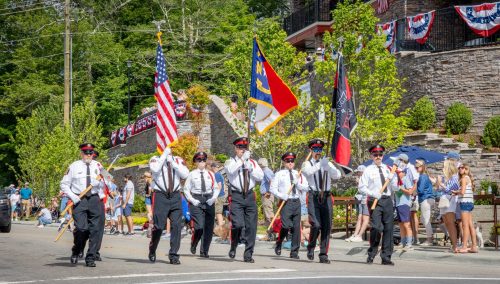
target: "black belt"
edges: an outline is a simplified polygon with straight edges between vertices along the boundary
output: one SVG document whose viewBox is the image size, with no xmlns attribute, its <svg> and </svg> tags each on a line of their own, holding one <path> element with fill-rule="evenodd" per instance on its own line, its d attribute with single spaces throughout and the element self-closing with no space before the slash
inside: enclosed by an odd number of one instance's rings
<svg viewBox="0 0 500 284">
<path fill-rule="evenodd" d="M 324 191 L 323 194 L 323 196 L 330 196 L 331 194 L 331 192 L 329 191 Z M 319 195 L 322 193 L 319 191 L 309 191 L 314 195 Z"/>
<path fill-rule="evenodd" d="M 390 198 L 390 196 L 384 195 L 382 195 L 380 199 L 386 199 Z"/>
<path fill-rule="evenodd" d="M 192 194 L 193 197 L 207 197 L 211 198 L 213 195 L 213 193 L 203 193 L 201 194 Z"/>
<path fill-rule="evenodd" d="M 300 202 L 300 199 L 298 198 L 290 198 L 286 201 L 296 202 Z"/>
<path fill-rule="evenodd" d="M 164 195 L 169 199 L 171 198 L 173 194 L 176 194 L 180 192 L 177 190 L 173 191 L 170 193 L 160 190 L 156 190 L 153 192 L 156 192 Z"/>
<path fill-rule="evenodd" d="M 243 194 L 243 192 L 237 191 L 233 191 L 235 190 L 231 191 L 233 195 L 235 193 L 239 194 Z M 253 187 L 251 190 L 250 188 L 247 192 L 247 194 L 253 192 Z"/>
</svg>

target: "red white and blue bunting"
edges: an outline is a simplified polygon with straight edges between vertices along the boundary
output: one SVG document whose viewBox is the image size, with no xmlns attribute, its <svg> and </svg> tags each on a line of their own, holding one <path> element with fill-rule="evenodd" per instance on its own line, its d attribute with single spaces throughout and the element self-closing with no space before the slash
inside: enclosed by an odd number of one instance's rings
<svg viewBox="0 0 500 284">
<path fill-rule="evenodd" d="M 475 33 L 484 37 L 487 37 L 492 35 L 500 29 L 500 2 L 496 2 L 494 3 L 485 3 L 480 5 L 470 6 L 455 6 L 456 11 L 467 24 Z"/>
<path fill-rule="evenodd" d="M 392 22 L 388 22 L 381 25 L 377 25 L 378 31 L 380 33 L 386 35 L 386 40 L 384 44 L 384 47 L 388 49 L 391 53 L 394 53 L 395 49 L 395 45 L 396 29 L 396 21 L 390 21 Z"/>
<path fill-rule="evenodd" d="M 423 44 L 426 42 L 432 27 L 434 20 L 435 15 L 435 11 L 429 11 L 431 12 L 419 14 L 415 16 L 411 17 L 407 17 L 407 20 L 409 35 L 410 38 L 416 40 L 418 43 Z"/>
</svg>

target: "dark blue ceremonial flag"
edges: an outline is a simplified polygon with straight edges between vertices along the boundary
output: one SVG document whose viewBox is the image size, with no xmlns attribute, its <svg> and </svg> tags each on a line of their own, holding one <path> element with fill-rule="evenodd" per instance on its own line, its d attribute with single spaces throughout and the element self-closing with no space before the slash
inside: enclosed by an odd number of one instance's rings
<svg viewBox="0 0 500 284">
<path fill-rule="evenodd" d="M 335 79 L 335 86 L 332 101 L 332 111 L 336 110 L 336 120 L 335 131 L 331 147 L 331 153 L 335 162 L 341 166 L 346 174 L 352 172 L 351 151 L 351 143 L 350 138 L 352 133 L 357 126 L 357 122 L 352 94 L 348 83 L 346 71 L 343 61 L 342 55 L 339 55 L 338 67 Z"/>
</svg>

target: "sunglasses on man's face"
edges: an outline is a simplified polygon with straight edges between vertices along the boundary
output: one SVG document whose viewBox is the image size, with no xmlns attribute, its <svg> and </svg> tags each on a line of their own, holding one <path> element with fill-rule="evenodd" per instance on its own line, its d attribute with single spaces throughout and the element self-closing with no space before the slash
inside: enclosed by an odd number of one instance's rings
<svg viewBox="0 0 500 284">
<path fill-rule="evenodd" d="M 380 153 L 375 153 L 371 155 L 374 157 L 381 157 L 384 155 Z"/>
<path fill-rule="evenodd" d="M 319 153 L 323 151 L 323 149 L 321 148 L 312 148 L 312 151 L 316 153 Z"/>
<path fill-rule="evenodd" d="M 285 163 L 294 163 L 294 160 L 292 159 L 289 159 L 285 160 Z"/>
<path fill-rule="evenodd" d="M 87 150 L 85 151 L 81 151 L 86 155 L 90 155 L 94 154 L 94 152 L 90 150 L 91 151 Z"/>
<path fill-rule="evenodd" d="M 195 162 L 205 162 L 208 160 L 206 159 L 195 159 Z"/>
<path fill-rule="evenodd" d="M 236 145 L 235 147 L 238 149 L 246 149 L 249 148 L 245 145 Z"/>
</svg>

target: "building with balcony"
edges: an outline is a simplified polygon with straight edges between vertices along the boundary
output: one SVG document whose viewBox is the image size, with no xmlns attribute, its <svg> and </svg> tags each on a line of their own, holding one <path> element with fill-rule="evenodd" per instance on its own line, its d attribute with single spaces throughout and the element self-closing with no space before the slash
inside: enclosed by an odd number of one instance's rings
<svg viewBox="0 0 500 284">
<path fill-rule="evenodd" d="M 461 0 L 457 1 L 441 0 L 387 0 L 388 8 L 380 10 L 378 0 L 366 1 L 372 6 L 381 24 L 396 20 L 395 49 L 398 71 L 401 77 L 405 79 L 403 86 L 407 91 L 403 98 L 402 107 L 407 108 L 412 106 L 420 97 L 429 96 L 436 106 L 438 122 L 443 124 L 447 108 L 454 102 L 459 101 L 466 104 L 473 112 L 473 121 L 472 132 L 481 134 L 485 124 L 492 116 L 500 115 L 500 30 L 489 37 L 483 37 L 473 32 L 455 10 L 454 5 L 476 5 L 491 1 L 484 0 Z M 322 36 L 327 31 L 331 31 L 332 17 L 330 11 L 336 7 L 338 0 L 294 0 L 290 3 L 292 13 L 283 20 L 283 26 L 288 35 L 287 40 L 299 50 L 314 53 L 319 47 L 323 47 Z M 422 45 L 410 38 L 406 26 L 406 17 L 428 12 L 435 9 L 435 20 L 426 42 Z M 322 95 L 322 84 L 315 81 L 312 75 L 308 86 L 303 87 L 314 97 Z"/>
</svg>

